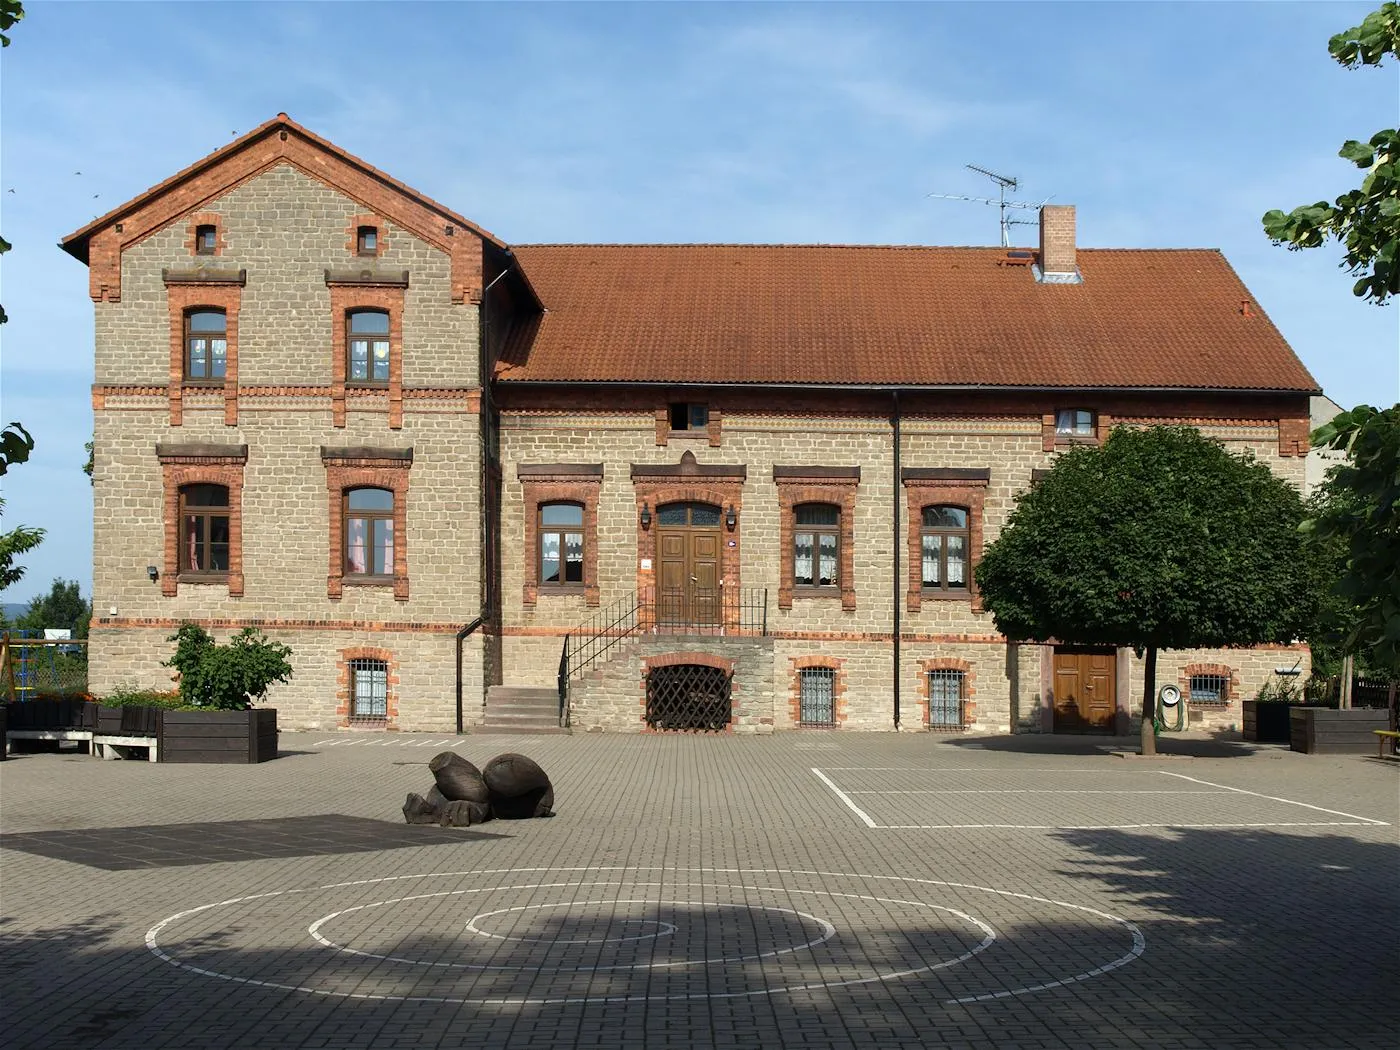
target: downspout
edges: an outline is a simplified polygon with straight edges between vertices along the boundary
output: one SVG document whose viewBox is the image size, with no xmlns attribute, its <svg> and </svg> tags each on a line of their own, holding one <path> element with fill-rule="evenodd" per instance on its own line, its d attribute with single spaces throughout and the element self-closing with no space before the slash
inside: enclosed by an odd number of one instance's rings
<svg viewBox="0 0 1400 1050">
<path fill-rule="evenodd" d="M 480 628 L 484 622 L 484 617 L 479 616 L 456 633 L 456 683 L 455 687 L 456 707 L 456 731 L 460 736 L 464 731 L 463 686 L 462 665 L 463 645 L 466 638 Z"/>
<path fill-rule="evenodd" d="M 892 509 L 893 608 L 892 629 L 893 675 L 892 686 L 894 727 L 898 731 L 901 721 L 900 700 L 901 566 L 900 550 L 901 546 L 900 511 L 901 467 L 900 409 L 898 391 L 893 390 L 893 410 L 891 418 L 893 446 Z"/>
</svg>

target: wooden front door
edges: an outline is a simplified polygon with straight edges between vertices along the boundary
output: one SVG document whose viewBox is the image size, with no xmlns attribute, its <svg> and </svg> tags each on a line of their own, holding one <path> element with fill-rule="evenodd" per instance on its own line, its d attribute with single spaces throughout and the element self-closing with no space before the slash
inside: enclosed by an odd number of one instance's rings
<svg viewBox="0 0 1400 1050">
<path fill-rule="evenodd" d="M 691 503 L 659 507 L 656 543 L 658 555 L 656 608 L 659 625 L 717 624 L 720 620 L 721 610 L 720 554 L 722 543 L 719 519 L 720 509 L 707 504 Z"/>
<path fill-rule="evenodd" d="M 1072 647 L 1057 647 L 1054 654 L 1054 732 L 1113 732 L 1115 727 L 1116 706 L 1116 652 L 1111 649 L 1096 649 Z"/>
</svg>

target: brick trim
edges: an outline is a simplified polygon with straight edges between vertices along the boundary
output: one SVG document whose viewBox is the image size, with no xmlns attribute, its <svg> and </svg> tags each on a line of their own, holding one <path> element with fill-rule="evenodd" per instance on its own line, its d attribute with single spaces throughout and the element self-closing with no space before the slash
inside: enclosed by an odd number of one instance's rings
<svg viewBox="0 0 1400 1050">
<path fill-rule="evenodd" d="M 1310 433 L 1310 420 L 1306 417 L 1297 418 L 1283 417 L 1278 420 L 1278 453 L 1280 457 L 1307 456 L 1311 448 Z"/>
<path fill-rule="evenodd" d="M 393 519 L 395 536 L 392 586 L 394 599 L 405 602 L 409 597 L 406 514 L 410 459 L 396 458 L 323 459 L 329 502 L 329 564 L 327 593 L 329 598 L 340 599 L 344 586 L 344 494 L 349 488 L 372 487 L 391 490 L 394 495 Z"/>
<path fill-rule="evenodd" d="M 948 595 L 948 600 L 969 599 L 973 612 L 982 612 L 982 601 L 976 585 L 976 567 L 982 556 L 985 500 L 989 478 L 959 480 L 906 478 L 904 482 L 907 506 L 907 612 L 919 612 L 925 597 L 922 587 L 922 512 L 925 507 L 937 505 L 951 505 L 967 508 L 969 517 L 969 537 L 970 585 L 967 595 L 957 593 Z M 946 600 L 942 596 L 929 600 Z"/>
<path fill-rule="evenodd" d="M 819 590 L 798 589 L 794 584 L 795 575 L 793 539 L 795 529 L 794 514 L 796 505 L 808 503 L 832 504 L 839 508 L 839 584 L 835 593 L 839 593 L 843 611 L 854 611 L 857 606 L 854 573 L 854 524 L 856 493 L 859 477 L 840 478 L 816 474 L 805 477 L 786 474 L 779 476 L 775 470 L 774 481 L 778 492 L 780 511 L 780 582 L 777 605 L 781 609 L 792 609 L 794 598 L 815 599 L 831 596 Z M 841 468 L 814 468 L 815 471 Z"/>
<path fill-rule="evenodd" d="M 976 724 L 976 667 L 968 661 L 952 657 L 935 657 L 919 660 L 920 676 L 919 692 L 916 701 L 920 709 L 922 725 L 932 730 L 957 732 Z M 930 690 L 929 672 L 938 670 L 953 670 L 962 672 L 963 678 L 961 713 L 961 725 L 957 727 L 939 727 L 929 725 Z"/>
<path fill-rule="evenodd" d="M 157 445 L 157 457 L 162 467 L 163 497 L 164 545 L 161 587 L 163 597 L 175 597 L 178 593 L 179 580 L 180 488 L 193 484 L 214 484 L 227 487 L 229 495 L 229 566 L 226 581 L 230 598 L 244 595 L 241 504 L 247 446 L 229 446 L 227 453 L 221 454 L 206 446 L 194 447 L 166 446 L 164 452 Z"/>
<path fill-rule="evenodd" d="M 583 505 L 584 561 L 583 592 L 587 606 L 599 606 L 597 518 L 602 478 L 601 474 L 582 476 L 567 469 L 555 474 L 533 474 L 519 478 L 522 488 L 525 513 L 523 603 L 531 607 L 537 603 L 542 586 L 539 581 L 538 516 L 540 504 L 560 502 L 577 503 Z M 552 587 L 543 587 L 546 596 L 555 592 Z M 561 588 L 558 593 L 567 593 Z M 581 465 L 559 465 L 565 467 Z"/>
<path fill-rule="evenodd" d="M 385 729 L 397 729 L 398 707 L 399 663 L 391 649 L 364 646 L 355 646 L 339 650 L 339 661 L 337 671 L 337 699 L 336 714 L 338 727 L 350 728 L 352 703 L 351 661 L 361 659 L 381 661 L 386 665 L 386 708 Z"/>
<path fill-rule="evenodd" d="M 189 255 L 198 258 L 216 257 L 223 255 L 227 247 L 224 232 L 223 217 L 215 212 L 197 212 L 188 216 L 188 235 L 184 245 Z M 197 249 L 197 230 L 199 226 L 213 226 L 215 230 L 215 246 L 213 253 L 199 253 Z"/>
<path fill-rule="evenodd" d="M 183 425 L 183 398 L 186 387 L 184 371 L 185 343 L 185 316 L 192 309 L 205 306 L 223 310 L 226 320 L 226 371 L 222 386 L 224 401 L 224 423 L 230 427 L 238 424 L 238 335 L 242 285 L 226 282 L 183 282 L 166 286 L 170 328 L 169 382 L 167 390 L 171 426 Z M 219 390 L 218 384 L 200 384 L 189 385 L 192 390 Z"/>
<path fill-rule="evenodd" d="M 845 659 L 827 656 L 789 657 L 790 666 L 789 715 L 790 724 L 797 727 L 805 725 L 801 720 L 801 686 L 802 670 L 823 669 L 834 671 L 833 694 L 833 721 L 837 728 L 845 724 L 848 714 L 848 702 L 846 698 L 846 686 Z"/>
<path fill-rule="evenodd" d="M 351 217 L 346 228 L 346 251 L 356 259 L 378 258 L 384 254 L 389 233 L 386 222 L 380 217 L 372 213 L 361 213 Z M 362 254 L 358 251 L 358 232 L 361 227 L 374 227 L 376 231 L 376 249 L 372 256 L 368 253 Z"/>
<path fill-rule="evenodd" d="M 483 240 L 499 243 L 487 233 L 281 116 L 256 131 L 191 166 L 131 202 L 80 231 L 87 239 L 90 297 L 95 301 L 121 301 L 121 252 L 261 174 L 285 164 L 318 183 L 338 191 L 448 255 L 451 265 L 451 299 L 453 303 L 481 301 Z"/>
<path fill-rule="evenodd" d="M 331 389 L 333 426 L 340 428 L 346 426 L 346 387 L 357 390 L 362 388 L 347 381 L 347 327 L 349 312 L 358 309 L 378 309 L 388 312 L 390 352 L 388 392 L 390 429 L 401 429 L 403 422 L 403 321 L 405 288 L 397 286 L 373 286 L 337 283 L 327 278 L 332 326 L 332 380 Z M 362 389 L 384 389 L 376 386 Z"/>
<path fill-rule="evenodd" d="M 1196 663 L 1184 665 L 1179 675 L 1178 682 L 1184 701 L 1188 703 L 1202 703 L 1192 700 L 1190 692 L 1190 681 L 1193 676 L 1213 675 L 1221 677 L 1225 684 L 1225 698 L 1219 702 L 1209 701 L 1203 702 L 1208 706 L 1230 706 L 1238 697 L 1238 676 L 1235 669 L 1227 665 L 1216 663 Z"/>
<path fill-rule="evenodd" d="M 720 566 L 721 586 L 727 590 L 740 587 L 743 515 L 743 478 L 661 479 L 653 477 L 633 477 L 635 505 L 633 520 L 637 531 L 637 589 L 639 594 L 655 586 L 657 557 L 655 512 L 659 506 L 676 502 L 702 502 L 726 509 L 732 506 L 738 519 L 733 532 L 721 525 L 722 535 Z M 641 509 L 645 503 L 653 513 L 653 523 L 645 529 L 640 522 Z M 725 625 L 737 627 L 738 603 L 724 603 L 727 615 L 735 618 L 735 623 Z M 652 568 L 642 568 L 644 563 L 650 564 Z"/>
</svg>

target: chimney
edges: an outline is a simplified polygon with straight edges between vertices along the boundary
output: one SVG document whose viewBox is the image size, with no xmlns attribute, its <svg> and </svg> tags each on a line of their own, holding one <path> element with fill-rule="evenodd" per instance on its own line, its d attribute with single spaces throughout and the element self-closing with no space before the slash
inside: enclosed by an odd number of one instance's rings
<svg viewBox="0 0 1400 1050">
<path fill-rule="evenodd" d="M 1076 263 L 1076 230 L 1075 207 L 1071 205 L 1047 205 L 1040 209 L 1040 246 L 1039 261 L 1042 280 L 1053 283 L 1078 283 L 1080 278 Z"/>
</svg>

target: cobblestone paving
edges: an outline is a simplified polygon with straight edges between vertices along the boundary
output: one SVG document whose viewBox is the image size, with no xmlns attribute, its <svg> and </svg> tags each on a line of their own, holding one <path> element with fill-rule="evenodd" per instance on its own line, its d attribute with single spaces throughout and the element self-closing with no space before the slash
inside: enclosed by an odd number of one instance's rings
<svg viewBox="0 0 1400 1050">
<path fill-rule="evenodd" d="M 282 734 L 283 758 L 254 768 L 105 762 L 74 754 L 17 755 L 0 765 L 0 1041 L 6 1048 L 421 1047 L 1395 1047 L 1400 973 L 1400 764 L 1178 737 L 1167 746 L 1199 757 L 1151 761 L 1113 756 L 1108 742 L 1059 738 L 976 741 L 926 735 L 808 733 L 746 738 L 685 736 L 457 737 L 380 734 Z M 510 749 L 536 757 L 556 782 L 557 816 L 460 830 L 402 824 L 403 796 L 430 785 L 427 759 L 448 746 L 479 763 Z"/>
</svg>

